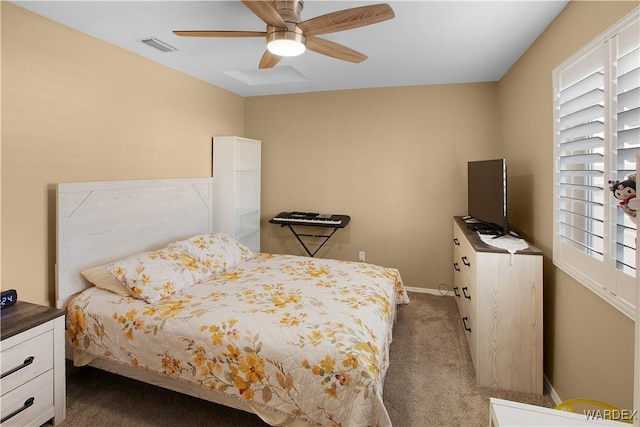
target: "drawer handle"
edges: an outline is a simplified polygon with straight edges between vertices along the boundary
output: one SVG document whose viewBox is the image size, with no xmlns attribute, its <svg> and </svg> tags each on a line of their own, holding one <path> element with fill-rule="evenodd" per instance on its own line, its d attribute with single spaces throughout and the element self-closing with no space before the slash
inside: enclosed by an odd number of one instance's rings
<svg viewBox="0 0 640 427">
<path fill-rule="evenodd" d="M 460 272 L 460 268 L 458 263 L 456 263 L 458 262 L 454 263 L 454 267 L 455 271 Z"/>
<path fill-rule="evenodd" d="M 22 407 L 16 410 L 10 414 L 4 417 L 0 420 L 0 424 L 4 423 L 11 418 L 15 416 L 21 412 L 25 410 L 34 404 L 35 398 L 33 397 L 29 397 L 24 403 Z"/>
<path fill-rule="evenodd" d="M 468 286 L 467 288 L 466 286 L 462 288 L 463 293 L 465 298 L 469 299 L 470 301 L 471 299 L 471 298 L 467 291 L 468 291 Z"/>
<path fill-rule="evenodd" d="M 15 367 L 8 371 L 3 373 L 0 375 L 0 379 L 1 379 L 18 371 L 19 370 L 24 368 L 28 366 L 34 362 L 35 357 L 34 356 L 30 356 L 26 358 L 22 364 L 16 367 Z"/>
<path fill-rule="evenodd" d="M 454 238 L 453 241 L 456 246 L 460 246 L 460 243 L 458 239 L 456 238 Z"/>
<path fill-rule="evenodd" d="M 467 325 L 468 317 L 466 316 L 462 318 L 464 329 L 469 332 L 471 332 L 471 327 L 470 329 Z"/>
<path fill-rule="evenodd" d="M 456 297 L 460 297 L 460 292 L 459 294 L 458 287 L 456 286 L 453 288 L 454 292 L 454 293 Z"/>
<path fill-rule="evenodd" d="M 462 260 L 465 266 L 469 267 L 470 265 L 470 264 L 466 256 L 464 256 L 463 255 Z"/>
</svg>

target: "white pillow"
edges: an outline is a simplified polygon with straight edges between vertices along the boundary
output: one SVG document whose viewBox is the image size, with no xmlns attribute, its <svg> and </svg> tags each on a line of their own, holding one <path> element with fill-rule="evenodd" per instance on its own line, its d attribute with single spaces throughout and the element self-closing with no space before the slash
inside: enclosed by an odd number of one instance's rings
<svg viewBox="0 0 640 427">
<path fill-rule="evenodd" d="M 128 287 L 105 270 L 108 265 L 104 264 L 82 271 L 81 275 L 96 287 L 107 290 L 119 295 L 127 296 L 131 296 L 131 294 Z"/>
</svg>

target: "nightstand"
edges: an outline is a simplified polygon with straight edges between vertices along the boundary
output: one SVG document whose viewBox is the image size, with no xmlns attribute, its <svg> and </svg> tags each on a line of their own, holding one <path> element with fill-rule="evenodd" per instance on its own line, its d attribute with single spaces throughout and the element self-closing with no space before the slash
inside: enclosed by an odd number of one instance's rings
<svg viewBox="0 0 640 427">
<path fill-rule="evenodd" d="M 65 419 L 66 403 L 65 366 L 65 311 L 26 302 L 19 301 L 14 305 L 1 309 L 0 375 L 0 426 L 39 426 L 51 419 L 55 425 L 60 423 Z"/>
</svg>

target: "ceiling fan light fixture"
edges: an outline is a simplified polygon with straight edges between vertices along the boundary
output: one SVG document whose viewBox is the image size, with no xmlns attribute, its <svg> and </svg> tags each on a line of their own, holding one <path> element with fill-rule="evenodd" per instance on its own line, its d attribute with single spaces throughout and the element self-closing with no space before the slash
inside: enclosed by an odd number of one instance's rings
<svg viewBox="0 0 640 427">
<path fill-rule="evenodd" d="M 305 52 L 306 48 L 305 44 L 306 40 L 305 36 L 301 32 L 282 29 L 279 29 L 274 31 L 268 32 L 267 37 L 267 49 L 273 54 L 278 56 L 289 57 L 298 56 Z"/>
<path fill-rule="evenodd" d="M 301 55 L 307 49 L 303 43 L 296 41 L 283 39 L 281 40 L 276 40 L 272 41 L 267 44 L 267 48 L 272 54 L 285 57 L 291 57 Z"/>
</svg>

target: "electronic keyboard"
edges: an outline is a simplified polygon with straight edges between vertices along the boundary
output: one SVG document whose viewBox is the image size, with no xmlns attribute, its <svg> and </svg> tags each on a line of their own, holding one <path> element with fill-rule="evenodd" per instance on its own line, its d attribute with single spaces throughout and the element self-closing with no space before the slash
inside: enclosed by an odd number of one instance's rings
<svg viewBox="0 0 640 427">
<path fill-rule="evenodd" d="M 292 212 L 282 212 L 272 218 L 269 222 L 284 225 L 290 224 L 295 225 L 307 225 L 343 228 L 350 222 L 350 217 L 345 215 L 322 214 L 310 212 L 300 212 L 294 211 Z"/>
</svg>

